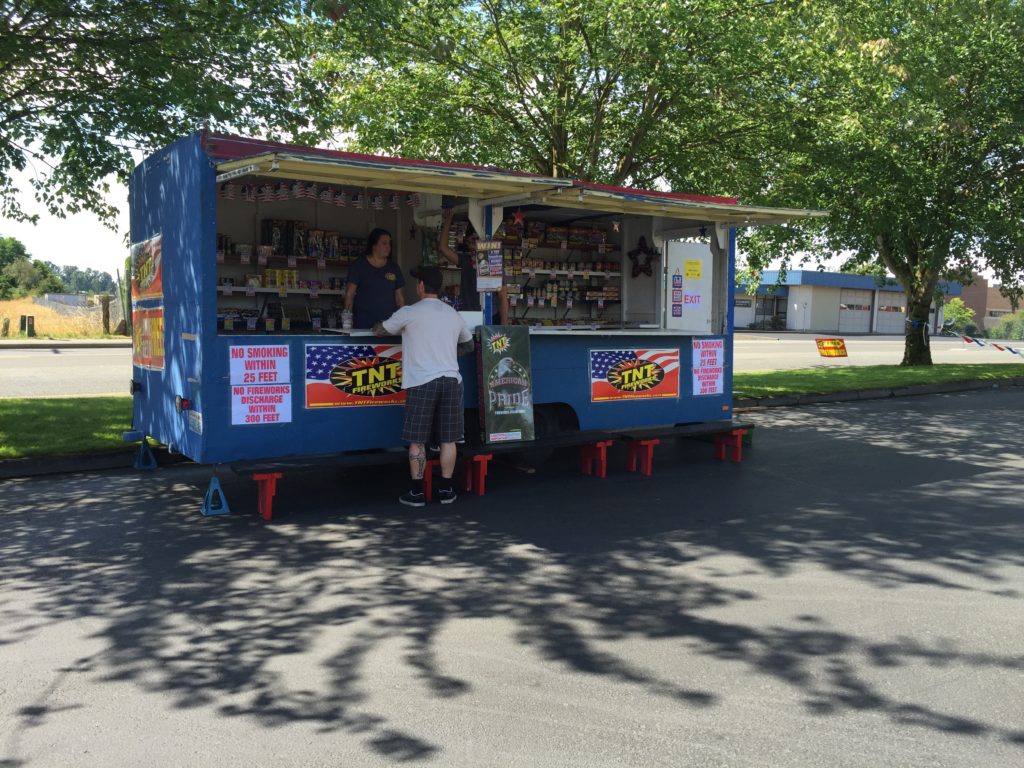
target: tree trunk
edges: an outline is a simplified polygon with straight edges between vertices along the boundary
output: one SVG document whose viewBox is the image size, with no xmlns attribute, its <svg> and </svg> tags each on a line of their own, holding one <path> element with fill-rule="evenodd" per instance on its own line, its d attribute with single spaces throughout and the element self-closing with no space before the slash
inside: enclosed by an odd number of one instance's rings
<svg viewBox="0 0 1024 768">
<path fill-rule="evenodd" d="M 905 332 L 905 349 L 901 366 L 929 366 L 933 364 L 931 356 L 929 338 L 930 329 L 928 324 L 931 299 L 930 294 L 924 297 L 919 296 L 911 297 L 908 292 L 908 315 Z"/>
</svg>

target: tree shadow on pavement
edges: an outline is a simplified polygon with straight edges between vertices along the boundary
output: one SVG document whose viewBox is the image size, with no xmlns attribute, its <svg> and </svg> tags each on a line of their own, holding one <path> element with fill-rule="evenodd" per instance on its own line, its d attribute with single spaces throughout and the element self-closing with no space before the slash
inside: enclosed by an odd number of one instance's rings
<svg viewBox="0 0 1024 768">
<path fill-rule="evenodd" d="M 577 476 L 576 457 L 566 452 L 529 478 L 497 465 L 484 498 L 462 496 L 453 507 L 407 510 L 393 501 L 403 484 L 395 467 L 289 475 L 280 483 L 274 523 L 257 519 L 253 483 L 243 478 L 224 481 L 235 515 L 202 519 L 197 511 L 209 470 L 183 466 L 148 474 L 114 473 L 69 478 L 11 481 L 1 485 L 0 646 L 30 642 L 45 626 L 72 619 L 98 618 L 104 651 L 76 661 L 61 674 L 88 673 L 162 695 L 180 708 L 204 708 L 221 716 L 251 718 L 266 728 L 307 721 L 320 731 L 350 733 L 381 758 L 412 762 L 437 757 L 448 745 L 374 702 L 375 654 L 388 643 L 401 647 L 400 658 L 427 698 L 449 700 L 469 695 L 487 681 L 459 678 L 442 663 L 446 631 L 458 620 L 500 620 L 510 624 L 515 644 L 564 673 L 599 676 L 685 708 L 714 708 L 738 692 L 675 676 L 614 649 L 619 640 L 672 641 L 680 651 L 728 662 L 797 694 L 806 712 L 822 717 L 869 709 L 899 725 L 1022 743 L 1020 729 L 902 699 L 884 682 L 887 671 L 914 664 L 1021 673 L 1024 659 L 970 650 L 949 637 L 872 638 L 743 587 L 746 575 L 790 576 L 811 566 L 885 590 L 928 588 L 985 594 L 1019 607 L 1020 594 L 1001 581 L 1000 568 L 1024 563 L 1017 490 L 1022 465 L 1006 463 L 1019 449 L 1019 398 L 1001 403 L 960 396 L 801 408 L 758 415 L 754 446 L 743 465 L 712 462 L 709 444 L 688 441 L 658 446 L 653 478 L 626 474 L 618 451 L 607 481 Z M 15 713 L 22 731 L 60 714 L 38 702 Z M 294 679 L 279 660 L 302 654 L 310 679 Z M 7 766 L 19 764 L 9 742 Z"/>
</svg>

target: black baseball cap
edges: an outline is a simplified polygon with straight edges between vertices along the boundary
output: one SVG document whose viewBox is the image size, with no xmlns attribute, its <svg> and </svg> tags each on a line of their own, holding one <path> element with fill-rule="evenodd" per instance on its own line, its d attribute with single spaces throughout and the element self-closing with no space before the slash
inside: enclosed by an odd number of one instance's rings
<svg viewBox="0 0 1024 768">
<path fill-rule="evenodd" d="M 429 265 L 421 265 L 421 266 L 410 269 L 410 275 L 415 278 L 423 282 L 426 290 L 432 293 L 438 293 L 441 289 L 443 285 L 443 275 L 441 271 L 438 267 Z"/>
</svg>

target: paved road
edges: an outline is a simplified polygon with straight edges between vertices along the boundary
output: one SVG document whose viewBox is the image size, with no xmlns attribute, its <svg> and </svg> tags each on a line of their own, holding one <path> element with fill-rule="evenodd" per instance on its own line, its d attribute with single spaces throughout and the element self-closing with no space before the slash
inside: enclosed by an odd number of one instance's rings
<svg viewBox="0 0 1024 768">
<path fill-rule="evenodd" d="M 779 370 L 827 365 L 896 365 L 901 362 L 904 350 L 904 338 L 900 336 L 844 336 L 849 358 L 820 358 L 814 339 L 829 334 L 736 334 L 734 343 L 735 369 L 739 371 Z M 931 343 L 933 362 L 937 364 L 966 363 L 999 363 L 1022 364 L 1024 358 L 988 346 L 984 347 L 965 343 L 961 338 L 933 337 Z M 1024 347 L 1024 343 L 1017 341 L 1017 345 Z"/>
<path fill-rule="evenodd" d="M 743 465 L 714 463 L 706 442 L 659 445 L 652 479 L 626 474 L 617 451 L 607 481 L 580 476 L 571 452 L 529 477 L 496 467 L 488 496 L 415 512 L 398 506 L 396 469 L 286 476 L 279 488 L 276 521 L 259 523 L 251 481 L 224 479 L 234 515 L 203 520 L 196 511 L 209 472 L 186 467 L 0 483 L 0 764 L 25 768 L 60 766 L 370 766 L 697 766 L 712 768 L 1017 766 L 1024 764 L 1024 541 L 1019 498 L 1024 469 L 1020 448 L 1024 393 L 1015 390 L 814 406 L 761 413 L 754 446 Z"/>
<path fill-rule="evenodd" d="M 5 349 L 0 345 L 0 397 L 126 394 L 132 373 L 130 350 L 125 348 L 87 349 Z M 735 336 L 735 363 L 737 371 L 775 370 L 828 365 L 855 365 L 898 364 L 903 354 L 903 337 L 850 337 L 846 339 L 850 357 L 843 359 L 822 359 L 817 352 L 813 334 L 746 334 L 740 333 Z M 936 338 L 931 341 L 935 363 L 1022 363 L 1024 359 L 990 347 L 982 348 L 949 338 Z"/>
<path fill-rule="evenodd" d="M 0 397 L 68 396 L 79 395 L 128 394 L 132 374 L 131 349 L 124 347 L 96 348 L 13 349 L 0 347 Z"/>
</svg>

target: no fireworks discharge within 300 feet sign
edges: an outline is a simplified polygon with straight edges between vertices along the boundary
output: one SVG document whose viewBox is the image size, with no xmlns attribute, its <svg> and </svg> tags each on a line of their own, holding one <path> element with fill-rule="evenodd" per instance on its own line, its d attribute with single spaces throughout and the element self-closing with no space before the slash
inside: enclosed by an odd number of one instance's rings
<svg viewBox="0 0 1024 768">
<path fill-rule="evenodd" d="M 242 345 L 230 347 L 230 372 L 232 425 L 253 425 L 291 422 L 292 388 L 290 380 L 289 347 L 285 345 Z"/>
</svg>

